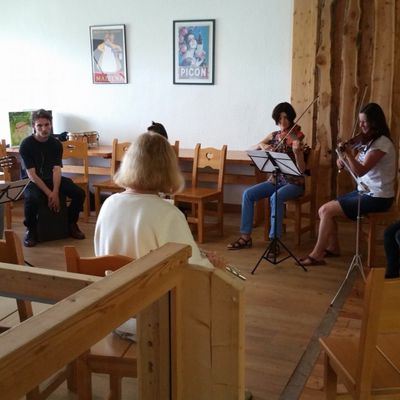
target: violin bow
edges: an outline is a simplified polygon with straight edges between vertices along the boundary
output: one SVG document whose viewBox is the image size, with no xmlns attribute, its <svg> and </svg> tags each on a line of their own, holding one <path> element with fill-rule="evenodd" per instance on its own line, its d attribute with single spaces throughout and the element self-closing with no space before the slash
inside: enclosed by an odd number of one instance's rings
<svg viewBox="0 0 400 400">
<path fill-rule="evenodd" d="M 313 100 L 306 108 L 303 112 L 294 123 L 290 130 L 283 136 L 277 144 L 274 150 L 275 151 L 282 145 L 284 141 L 291 133 L 297 125 L 297 124 L 304 115 L 313 104 L 318 100 L 319 96 L 318 94 Z"/>
<path fill-rule="evenodd" d="M 358 110 L 357 116 L 354 121 L 351 138 L 353 138 L 355 135 L 356 127 L 357 129 L 358 115 L 360 114 L 364 101 L 368 89 L 368 85 L 366 84 L 364 88 L 364 91 L 359 105 Z"/>
</svg>

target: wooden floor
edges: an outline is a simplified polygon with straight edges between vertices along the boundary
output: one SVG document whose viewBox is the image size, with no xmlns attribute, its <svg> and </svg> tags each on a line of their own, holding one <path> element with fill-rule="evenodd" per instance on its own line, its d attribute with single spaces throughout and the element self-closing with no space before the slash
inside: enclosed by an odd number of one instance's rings
<svg viewBox="0 0 400 400">
<path fill-rule="evenodd" d="M 246 286 L 246 388 L 251 391 L 255 400 L 270 400 L 282 398 L 320 399 L 324 398 L 322 388 L 322 363 L 318 361 L 301 395 L 293 397 L 280 397 L 288 383 L 314 332 L 326 315 L 330 303 L 345 275 L 354 253 L 355 225 L 347 222 L 342 228 L 342 257 L 329 260 L 326 266 L 312 267 L 305 273 L 291 258 L 275 265 L 263 260 L 253 276 L 251 271 L 266 248 L 261 227 L 254 229 L 253 248 L 236 251 L 227 251 L 226 244 L 238 237 L 239 215 L 232 214 L 225 217 L 225 234 L 223 238 L 216 237 L 213 233 L 209 233 L 206 238 L 207 242 L 202 247 L 208 250 L 214 250 L 225 257 L 228 262 L 239 269 L 247 277 Z M 88 239 L 81 241 L 70 239 L 43 243 L 33 248 L 24 248 L 26 261 L 36 266 L 64 270 L 65 264 L 63 253 L 63 245 L 70 244 L 76 245 L 82 255 L 93 255 L 93 235 L 95 220 L 93 216 L 88 224 L 80 223 L 81 228 L 85 233 Z M 362 291 L 362 284 L 358 282 L 340 314 L 334 329 L 336 333 L 355 335 L 359 327 L 360 311 L 360 298 Z M 283 242 L 298 257 L 307 254 L 314 242 L 304 234 L 304 245 L 297 249 L 293 244 L 293 236 L 290 231 L 283 238 Z M 14 212 L 14 229 L 22 239 L 24 231 L 21 221 L 22 208 L 18 205 Z M 0 303 L 0 319 L 12 303 L 8 300 Z M 58 395 L 57 399 L 74 397 Z"/>
</svg>

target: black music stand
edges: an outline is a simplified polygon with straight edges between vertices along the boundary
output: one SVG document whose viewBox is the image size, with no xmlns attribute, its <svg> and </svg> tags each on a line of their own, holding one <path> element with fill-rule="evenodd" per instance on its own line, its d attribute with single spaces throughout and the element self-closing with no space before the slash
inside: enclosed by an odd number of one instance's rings
<svg viewBox="0 0 400 400">
<path fill-rule="evenodd" d="M 284 243 L 276 236 L 277 232 L 277 214 L 278 192 L 278 182 L 279 174 L 282 174 L 294 176 L 301 176 L 302 174 L 289 156 L 289 155 L 285 153 L 273 152 L 261 150 L 247 151 L 248 155 L 260 171 L 272 173 L 274 177 L 275 189 L 275 206 L 274 229 L 274 237 L 271 241 L 261 257 L 250 274 L 254 274 L 263 258 L 264 259 L 275 265 L 291 257 L 295 260 L 297 265 L 301 267 L 305 272 L 307 270 Z M 285 249 L 288 255 L 278 260 L 277 258 L 279 246 Z"/>
<path fill-rule="evenodd" d="M 11 202 L 18 200 L 22 194 L 26 187 L 30 181 L 28 178 L 16 181 L 12 181 L 0 183 L 0 204 Z"/>
</svg>

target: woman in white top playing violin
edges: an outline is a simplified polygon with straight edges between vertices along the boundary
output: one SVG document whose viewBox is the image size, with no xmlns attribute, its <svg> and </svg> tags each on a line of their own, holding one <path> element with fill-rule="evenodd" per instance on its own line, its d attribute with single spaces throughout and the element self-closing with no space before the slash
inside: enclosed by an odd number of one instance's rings
<svg viewBox="0 0 400 400">
<path fill-rule="evenodd" d="M 311 253 L 300 260 L 303 266 L 325 265 L 324 257 L 340 256 L 336 217 L 346 217 L 356 221 L 358 210 L 358 200 L 360 192 L 360 216 L 372 212 L 383 212 L 389 209 L 394 199 L 394 184 L 396 171 L 394 146 L 390 138 L 390 132 L 383 111 L 377 103 L 369 103 L 359 111 L 359 126 L 361 131 L 357 155 L 353 155 L 354 149 L 350 140 L 348 145 L 342 146 L 346 164 L 351 170 L 352 174 L 358 178 L 358 186 L 357 190 L 343 195 L 321 206 L 319 210 L 320 223 L 317 242 Z M 337 160 L 339 170 L 346 166 L 343 161 Z"/>
</svg>

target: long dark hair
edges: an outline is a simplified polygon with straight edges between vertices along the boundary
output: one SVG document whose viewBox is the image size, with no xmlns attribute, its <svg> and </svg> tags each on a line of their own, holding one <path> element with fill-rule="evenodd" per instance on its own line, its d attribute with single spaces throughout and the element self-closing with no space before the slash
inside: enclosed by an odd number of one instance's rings
<svg viewBox="0 0 400 400">
<path fill-rule="evenodd" d="M 361 109 L 360 112 L 366 115 L 368 123 L 369 123 L 370 127 L 374 132 L 376 138 L 383 136 L 390 138 L 390 131 L 388 126 L 386 120 L 384 113 L 381 107 L 376 103 L 369 103 Z"/>
</svg>

